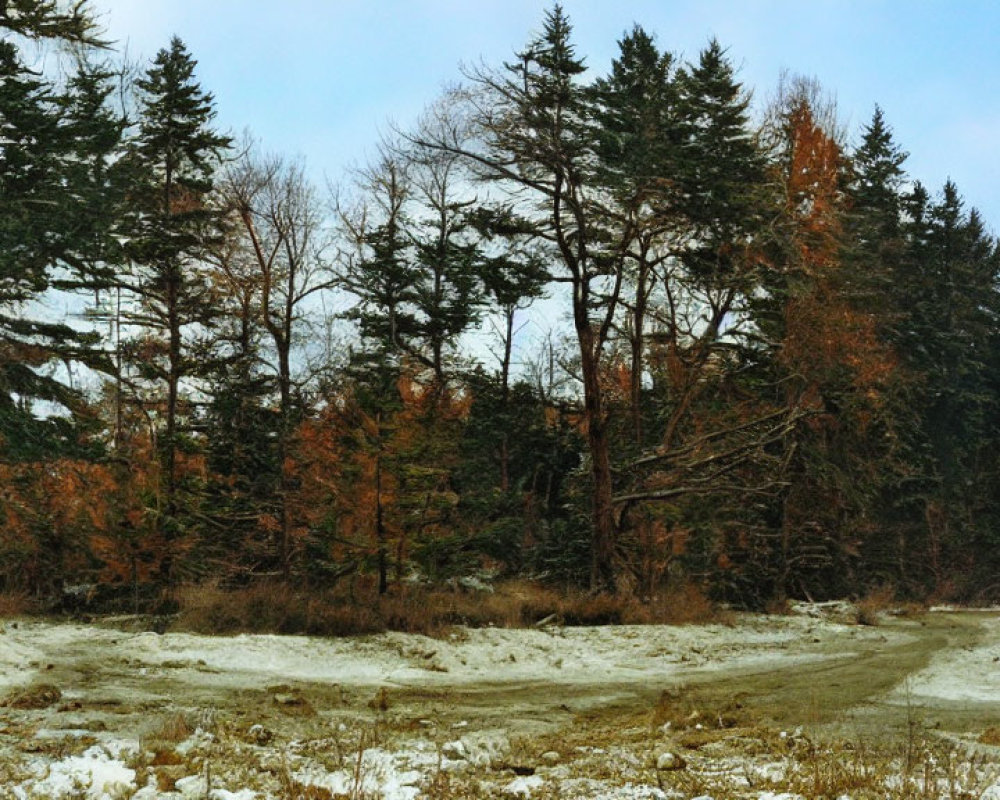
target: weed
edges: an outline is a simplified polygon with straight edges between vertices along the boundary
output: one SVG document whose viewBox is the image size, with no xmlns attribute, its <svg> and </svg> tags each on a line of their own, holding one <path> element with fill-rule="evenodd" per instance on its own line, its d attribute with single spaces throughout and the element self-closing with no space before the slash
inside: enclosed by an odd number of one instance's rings
<svg viewBox="0 0 1000 800">
<path fill-rule="evenodd" d="M 1000 746 L 1000 728 L 994 726 L 990 726 L 983 731 L 978 738 L 979 743 L 994 746 Z"/>
<path fill-rule="evenodd" d="M 39 710 L 53 705 L 61 699 L 62 693 L 58 687 L 50 684 L 39 684 L 17 692 L 5 699 L 0 705 L 23 710 Z"/>
</svg>

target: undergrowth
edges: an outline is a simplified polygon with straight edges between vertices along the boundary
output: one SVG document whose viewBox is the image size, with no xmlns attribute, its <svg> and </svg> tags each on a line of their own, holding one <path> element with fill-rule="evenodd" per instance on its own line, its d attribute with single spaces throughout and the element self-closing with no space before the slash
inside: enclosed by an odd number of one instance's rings
<svg viewBox="0 0 1000 800">
<path fill-rule="evenodd" d="M 185 586 L 176 592 L 179 609 L 173 628 L 200 633 L 250 632 L 338 636 L 369 634 L 389 630 L 438 636 L 455 626 L 518 628 L 550 623 L 574 626 L 582 625 L 729 622 L 728 614 L 715 606 L 693 585 L 647 600 L 625 595 L 590 594 L 579 591 L 563 591 L 527 582 L 502 583 L 493 592 L 408 585 L 393 587 L 382 597 L 369 585 L 306 591 L 277 582 L 256 584 L 242 589 L 225 589 L 211 583 Z"/>
<path fill-rule="evenodd" d="M 8 618 L 26 615 L 39 612 L 39 605 L 31 596 L 24 592 L 12 591 L 0 592 L 0 618 Z"/>
</svg>

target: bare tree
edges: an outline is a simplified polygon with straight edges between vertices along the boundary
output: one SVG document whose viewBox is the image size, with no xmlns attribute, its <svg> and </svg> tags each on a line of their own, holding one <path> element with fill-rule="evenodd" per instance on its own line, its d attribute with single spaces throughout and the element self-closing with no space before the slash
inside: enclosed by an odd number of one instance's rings
<svg viewBox="0 0 1000 800">
<path fill-rule="evenodd" d="M 251 149 L 228 170 L 223 191 L 236 223 L 236 229 L 247 243 L 251 258 L 251 271 L 241 276 L 230 275 L 242 292 L 246 308 L 253 304 L 268 338 L 274 361 L 270 364 L 277 388 L 279 417 L 277 455 L 281 476 L 278 488 L 279 555 L 281 568 L 286 577 L 290 576 L 295 553 L 293 530 L 288 501 L 291 488 L 291 477 L 284 467 L 295 425 L 296 395 L 306 376 L 297 376 L 294 361 L 295 348 L 318 305 L 319 296 L 336 286 L 320 203 L 300 163 L 260 156 Z"/>
</svg>

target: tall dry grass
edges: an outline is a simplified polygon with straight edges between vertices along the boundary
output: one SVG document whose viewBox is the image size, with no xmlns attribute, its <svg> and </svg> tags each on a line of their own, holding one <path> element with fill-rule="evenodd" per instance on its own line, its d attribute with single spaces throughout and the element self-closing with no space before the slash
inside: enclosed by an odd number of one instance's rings
<svg viewBox="0 0 1000 800">
<path fill-rule="evenodd" d="M 211 583 L 182 587 L 176 595 L 180 608 L 174 628 L 204 633 L 253 632 L 339 636 L 367 634 L 390 630 L 438 636 L 455 626 L 520 628 L 547 622 L 572 626 L 622 624 L 678 624 L 727 621 L 726 616 L 693 585 L 645 601 L 635 597 L 559 590 L 527 581 L 501 583 L 493 592 L 469 591 L 448 587 L 401 586 L 380 597 L 370 584 L 306 591 L 278 582 L 259 583 L 246 588 L 230 590 Z"/>
<path fill-rule="evenodd" d="M 0 618 L 7 618 L 21 616 L 36 613 L 40 610 L 38 603 L 31 598 L 27 593 L 12 591 L 0 593 Z"/>
</svg>

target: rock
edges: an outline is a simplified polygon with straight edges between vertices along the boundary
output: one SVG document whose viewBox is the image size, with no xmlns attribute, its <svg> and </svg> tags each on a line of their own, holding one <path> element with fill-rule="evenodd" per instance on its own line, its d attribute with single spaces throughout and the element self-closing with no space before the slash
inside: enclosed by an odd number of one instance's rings
<svg viewBox="0 0 1000 800">
<path fill-rule="evenodd" d="M 561 754 L 555 751 L 548 751 L 541 754 L 540 759 L 543 762 L 547 764 L 558 764 L 561 760 Z"/>
<path fill-rule="evenodd" d="M 482 731 L 464 735 L 459 741 L 464 760 L 477 767 L 489 767 L 505 760 L 510 751 L 510 742 L 505 732 L 501 731 Z"/>
<path fill-rule="evenodd" d="M 177 780 L 174 786 L 175 790 L 181 793 L 186 800 L 201 800 L 208 794 L 208 784 L 205 776 L 186 776 Z"/>
<path fill-rule="evenodd" d="M 272 741 L 274 736 L 273 732 L 266 728 L 260 724 L 254 724 L 248 730 L 246 736 L 247 741 L 263 746 L 268 744 Z"/>
<path fill-rule="evenodd" d="M 461 740 L 453 740 L 442 745 L 442 754 L 446 757 L 452 760 L 466 760 L 468 756 L 468 752 L 464 742 Z"/>
<path fill-rule="evenodd" d="M 298 716 L 312 716 L 316 714 L 315 710 L 309 702 L 299 694 L 286 694 L 280 693 L 273 695 L 273 702 L 280 707 L 287 714 Z"/>
<path fill-rule="evenodd" d="M 273 694 L 273 700 L 276 704 L 288 706 L 299 705 L 304 705 L 304 699 L 296 695 L 288 694 Z"/>
<path fill-rule="evenodd" d="M 656 769 L 659 771 L 671 771 L 684 769 L 686 765 L 685 760 L 679 755 L 672 752 L 663 752 L 656 757 Z"/>
<path fill-rule="evenodd" d="M 161 791 L 154 781 L 154 782 L 140 789 L 134 794 L 132 796 L 131 800 L 159 800 L 161 797 Z"/>
</svg>

